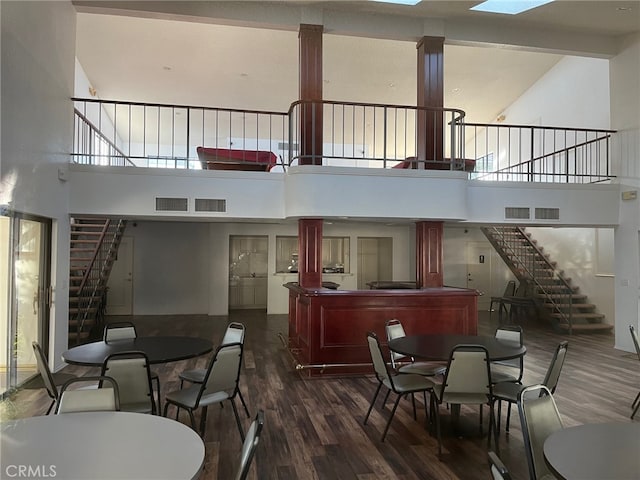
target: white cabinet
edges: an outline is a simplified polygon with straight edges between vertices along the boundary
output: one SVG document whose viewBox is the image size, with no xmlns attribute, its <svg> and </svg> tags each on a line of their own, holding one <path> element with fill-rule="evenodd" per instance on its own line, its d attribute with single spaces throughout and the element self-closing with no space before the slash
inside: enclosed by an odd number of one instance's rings
<svg viewBox="0 0 640 480">
<path fill-rule="evenodd" d="M 242 277 L 233 282 L 229 287 L 229 308 L 266 308 L 267 304 L 267 277 Z"/>
</svg>

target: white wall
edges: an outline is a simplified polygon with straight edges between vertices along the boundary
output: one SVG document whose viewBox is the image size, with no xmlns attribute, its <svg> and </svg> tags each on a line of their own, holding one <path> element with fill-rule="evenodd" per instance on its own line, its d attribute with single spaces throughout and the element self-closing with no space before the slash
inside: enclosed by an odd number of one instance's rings
<svg viewBox="0 0 640 480">
<path fill-rule="evenodd" d="M 55 362 L 54 368 L 61 366 L 60 353 L 67 348 L 69 251 L 68 202 L 68 183 L 59 179 L 59 171 L 64 178 L 68 170 L 72 133 L 72 107 L 69 98 L 73 95 L 76 17 L 74 8 L 69 1 L 50 2 L 0 2 L 2 39 L 1 90 L 2 139 L 1 152 L 2 164 L 0 194 L 0 204 L 8 205 L 16 211 L 29 213 L 54 219 L 52 254 L 53 260 L 52 284 L 53 288 L 52 327 L 50 334 L 50 356 Z"/>
<path fill-rule="evenodd" d="M 625 48 L 611 60 L 611 109 L 612 127 L 619 131 L 618 140 L 613 146 L 619 166 L 621 191 L 640 191 L 640 34 L 625 39 Z M 632 324 L 640 328 L 640 199 L 620 201 L 620 224 L 615 233 L 616 269 L 615 297 L 616 315 L 616 346 L 632 352 L 633 348 L 628 328 Z"/>
<path fill-rule="evenodd" d="M 504 123 L 597 129 L 606 129 L 610 127 L 609 114 L 609 60 L 567 56 L 560 61 L 518 99 L 503 111 L 506 118 Z"/>
<path fill-rule="evenodd" d="M 297 236 L 297 222 L 281 224 L 172 222 L 139 220 L 128 224 L 126 234 L 134 238 L 133 313 L 137 315 L 188 314 L 226 315 L 228 311 L 229 237 L 241 235 L 252 236 L 267 235 L 269 243 L 268 270 L 268 302 L 267 313 L 272 314 L 286 314 L 288 310 L 288 290 L 281 285 L 298 279 L 296 274 L 275 274 L 275 245 L 277 236 Z M 323 279 L 339 283 L 341 289 L 357 289 L 357 237 L 391 237 L 393 244 L 393 280 L 415 280 L 415 249 L 412 245 L 415 237 L 413 226 L 387 226 L 380 224 L 357 224 L 324 222 L 323 236 L 350 237 L 350 272 L 343 274 L 324 274 Z"/>
</svg>

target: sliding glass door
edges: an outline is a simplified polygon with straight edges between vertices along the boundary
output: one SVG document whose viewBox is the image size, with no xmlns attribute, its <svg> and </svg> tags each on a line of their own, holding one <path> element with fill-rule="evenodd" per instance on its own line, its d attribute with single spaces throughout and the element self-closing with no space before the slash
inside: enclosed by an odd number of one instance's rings
<svg viewBox="0 0 640 480">
<path fill-rule="evenodd" d="M 50 242 L 51 220 L 32 216 L 10 213 L 0 217 L 0 301 L 0 349 L 0 394 L 16 386 L 36 373 L 36 364 L 32 347 L 32 341 L 38 341 L 46 351 L 48 343 L 50 276 Z"/>
</svg>

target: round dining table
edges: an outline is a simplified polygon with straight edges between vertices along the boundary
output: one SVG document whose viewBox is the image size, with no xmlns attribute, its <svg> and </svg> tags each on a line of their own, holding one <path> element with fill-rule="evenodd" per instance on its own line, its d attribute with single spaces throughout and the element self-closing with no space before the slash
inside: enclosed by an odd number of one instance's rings
<svg viewBox="0 0 640 480">
<path fill-rule="evenodd" d="M 524 356 L 526 352 L 526 347 L 517 342 L 497 339 L 493 336 L 462 335 L 456 334 L 418 334 L 396 338 L 389 341 L 388 346 L 392 351 L 414 357 L 430 360 L 448 360 L 454 347 L 461 344 L 470 345 L 480 345 L 487 348 L 490 361 L 515 359 Z"/>
<path fill-rule="evenodd" d="M 106 358 L 112 354 L 127 351 L 143 351 L 147 356 L 150 364 L 159 364 L 188 359 L 209 353 L 213 350 L 213 341 L 197 337 L 177 336 L 142 336 L 136 338 L 116 340 L 107 342 L 103 341 L 92 342 L 74 347 L 62 353 L 62 357 L 67 364 L 89 366 L 101 366 Z"/>
<path fill-rule="evenodd" d="M 58 478 L 67 480 L 116 479 L 142 480 L 146 479 L 189 480 L 198 478 L 204 463 L 205 448 L 203 440 L 195 431 L 180 422 L 161 416 L 127 412 L 83 412 L 31 417 L 0 423 L 0 450 L 2 454 L 2 478 Z"/>
<path fill-rule="evenodd" d="M 545 462 L 556 478 L 564 480 L 630 480 L 640 478 L 640 423 L 628 422 L 626 423 L 612 423 L 588 424 L 560 429 L 548 436 L 544 443 L 543 450 Z"/>
</svg>

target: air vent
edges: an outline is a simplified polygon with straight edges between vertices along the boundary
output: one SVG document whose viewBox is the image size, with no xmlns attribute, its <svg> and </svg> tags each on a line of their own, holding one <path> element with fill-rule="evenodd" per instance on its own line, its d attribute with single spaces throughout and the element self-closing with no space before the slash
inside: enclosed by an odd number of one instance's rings
<svg viewBox="0 0 640 480">
<path fill-rule="evenodd" d="M 188 211 L 188 202 L 187 198 L 176 198 L 156 197 L 156 211 L 175 211 L 184 212 Z"/>
<path fill-rule="evenodd" d="M 544 220 L 559 220 L 559 208 L 535 208 L 535 219 Z"/>
<path fill-rule="evenodd" d="M 195 212 L 226 212 L 226 199 L 205 199 L 195 198 Z"/>
<path fill-rule="evenodd" d="M 527 207 L 505 207 L 505 219 L 530 219 L 530 209 Z"/>
</svg>

